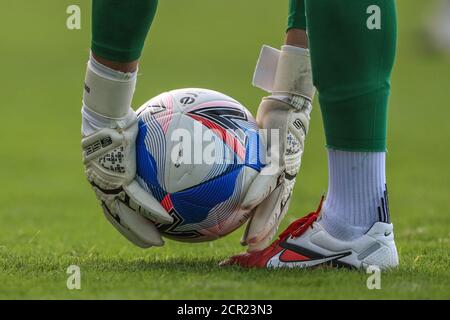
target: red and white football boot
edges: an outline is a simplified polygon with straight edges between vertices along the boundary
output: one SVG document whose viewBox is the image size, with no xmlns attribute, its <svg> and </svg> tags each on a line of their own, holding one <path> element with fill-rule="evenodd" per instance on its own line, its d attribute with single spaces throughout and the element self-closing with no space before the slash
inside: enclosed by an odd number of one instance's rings
<svg viewBox="0 0 450 320">
<path fill-rule="evenodd" d="M 304 217 L 293 222 L 279 237 L 273 244 L 263 250 L 240 254 L 221 262 L 220 266 L 237 265 L 247 268 L 306 268 L 324 265 L 362 269 L 366 269 L 370 266 L 378 266 L 381 270 L 397 267 L 399 262 L 396 246 L 394 240 L 393 225 L 380 222 L 375 223 L 365 235 L 353 241 L 342 241 L 330 235 L 320 224 L 320 214 L 324 197 L 317 210 Z"/>
</svg>

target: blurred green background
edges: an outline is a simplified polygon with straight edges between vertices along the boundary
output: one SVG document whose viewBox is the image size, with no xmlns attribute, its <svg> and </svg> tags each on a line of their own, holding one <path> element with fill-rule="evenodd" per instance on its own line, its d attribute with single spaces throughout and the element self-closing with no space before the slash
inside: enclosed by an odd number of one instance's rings
<svg viewBox="0 0 450 320">
<path fill-rule="evenodd" d="M 448 166 L 450 151 L 450 58 L 429 52 L 423 35 L 421 20 L 431 1 L 399 0 L 399 51 L 394 75 L 390 114 L 388 170 L 391 209 L 401 261 L 400 269 L 382 276 L 382 290 L 370 291 L 366 288 L 366 273 L 324 269 L 270 272 L 263 270 L 218 269 L 217 262 L 229 255 L 240 251 L 239 239 L 242 230 L 216 242 L 195 245 L 179 244 L 168 240 L 166 247 L 144 251 L 129 245 L 103 218 L 94 196 L 84 178 L 80 150 L 80 112 L 82 88 L 90 41 L 90 1 L 44 0 L 34 1 L 1 1 L 0 53 L 2 70 L 0 81 L 2 107 L 0 131 L 0 298 L 256 298 L 450 298 L 450 217 L 449 213 L 450 179 Z M 234 97 L 255 112 L 263 92 L 251 87 L 251 77 L 262 43 L 278 47 L 282 44 L 287 14 L 287 1 L 240 0 L 162 0 L 141 63 L 138 86 L 134 101 L 136 107 L 160 92 L 183 87 L 204 87 L 221 91 Z M 327 163 L 320 111 L 316 103 L 302 168 L 291 207 L 283 226 L 314 209 L 327 187 Z M 82 290 L 69 291 L 66 287 L 66 268 L 72 264 L 80 265 L 82 273 Z M 82 30 L 66 29 L 66 7 L 72 4 L 79 5 L 82 11 Z"/>
</svg>

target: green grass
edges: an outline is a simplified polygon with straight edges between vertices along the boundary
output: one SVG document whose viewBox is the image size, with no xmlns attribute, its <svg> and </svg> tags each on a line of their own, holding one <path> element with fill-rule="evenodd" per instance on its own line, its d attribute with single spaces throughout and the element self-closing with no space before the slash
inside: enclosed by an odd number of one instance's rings
<svg viewBox="0 0 450 320">
<path fill-rule="evenodd" d="M 450 129 L 448 124 L 450 95 L 450 60 L 443 58 L 426 56 L 419 37 L 420 17 L 426 2 L 399 0 L 400 39 L 398 61 L 393 80 L 393 93 L 391 102 L 388 168 L 392 217 L 396 226 L 396 236 L 401 262 L 399 270 L 382 274 L 382 290 L 369 291 L 366 287 L 367 275 L 363 272 L 324 269 L 283 271 L 221 269 L 216 265 L 220 260 L 243 249 L 237 244 L 242 230 L 216 242 L 192 245 L 168 241 L 165 247 L 143 251 L 128 244 L 104 219 L 93 195 L 84 179 L 80 153 L 80 104 L 85 64 L 89 48 L 90 1 L 22 1 L 0 3 L 3 14 L 0 31 L 2 58 L 2 101 L 0 194 L 0 298 L 148 298 L 152 299 L 251 298 L 321 299 L 338 298 L 450 298 L 450 222 L 449 207 L 450 181 L 448 168 Z M 269 0 L 227 1 L 190 0 L 186 1 L 162 1 L 143 59 L 135 101 L 136 105 L 164 90 L 192 86 L 212 88 L 232 95 L 255 111 L 262 92 L 251 87 L 249 82 L 261 44 L 281 45 L 287 7 Z M 316 106 L 304 161 L 290 212 L 282 227 L 295 218 L 314 209 L 327 186 L 326 156 L 320 112 Z M 82 7 L 83 23 L 81 31 L 70 31 L 65 28 L 66 6 L 75 3 Z M 66 287 L 67 267 L 73 264 L 80 265 L 82 274 L 82 290 L 69 291 Z"/>
</svg>

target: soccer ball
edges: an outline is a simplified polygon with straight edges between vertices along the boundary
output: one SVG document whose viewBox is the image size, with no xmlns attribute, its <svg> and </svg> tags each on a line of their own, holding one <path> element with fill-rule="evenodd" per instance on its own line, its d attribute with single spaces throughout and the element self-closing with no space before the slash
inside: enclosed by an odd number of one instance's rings
<svg viewBox="0 0 450 320">
<path fill-rule="evenodd" d="M 264 165 L 265 148 L 255 120 L 249 111 L 237 101 L 221 93 L 209 90 L 192 88 L 166 92 L 148 101 L 138 109 L 139 131 L 136 142 L 137 162 L 137 180 L 144 189 L 155 197 L 174 219 L 171 225 L 156 225 L 165 237 L 186 242 L 210 241 L 226 235 L 238 228 L 249 218 L 249 212 L 240 207 L 250 184 Z"/>
</svg>

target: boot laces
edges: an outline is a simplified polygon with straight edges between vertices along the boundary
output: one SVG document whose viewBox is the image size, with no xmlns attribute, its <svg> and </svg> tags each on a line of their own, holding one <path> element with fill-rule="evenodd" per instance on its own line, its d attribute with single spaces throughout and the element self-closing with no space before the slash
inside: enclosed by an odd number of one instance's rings
<svg viewBox="0 0 450 320">
<path fill-rule="evenodd" d="M 322 196 L 320 203 L 316 211 L 310 213 L 306 216 L 299 219 L 290 224 L 288 228 L 280 234 L 278 240 L 274 242 L 272 246 L 276 245 L 280 242 L 288 238 L 289 237 L 296 238 L 304 234 L 309 227 L 317 220 L 320 214 L 324 200 L 324 196 Z"/>
</svg>

